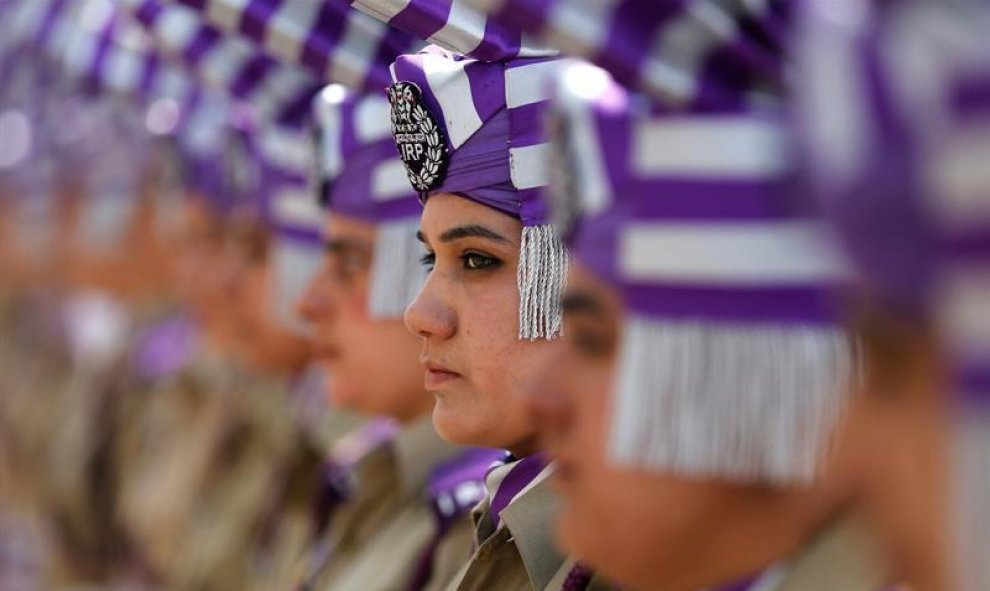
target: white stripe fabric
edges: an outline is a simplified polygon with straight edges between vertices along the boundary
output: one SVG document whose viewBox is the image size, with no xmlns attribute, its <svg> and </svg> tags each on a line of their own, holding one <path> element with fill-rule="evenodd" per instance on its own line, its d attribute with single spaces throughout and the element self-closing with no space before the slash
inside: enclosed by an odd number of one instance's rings
<svg viewBox="0 0 990 591">
<path fill-rule="evenodd" d="M 457 62 L 437 55 L 422 55 L 423 70 L 426 76 L 431 92 L 440 106 L 449 141 L 455 150 L 480 129 L 483 123 L 479 116 L 471 99 L 471 91 L 470 82 L 464 68 L 465 62 Z"/>
<path fill-rule="evenodd" d="M 783 173 L 789 168 L 786 153 L 785 131 L 778 122 L 751 117 L 727 117 L 665 117 L 637 126 L 634 132 L 633 159 L 632 164 L 636 172 L 645 176 L 664 175 L 691 177 L 695 176 L 715 180 L 728 178 L 737 179 L 745 178 L 760 179 Z"/>
<path fill-rule="evenodd" d="M 951 337 L 950 344 L 954 358 L 963 362 L 982 359 L 990 359 L 990 316 L 987 297 L 990 292 L 990 270 L 980 263 L 964 264 L 958 262 L 943 273 L 943 281 L 937 293 L 940 314 L 938 318 L 942 333 Z"/>
<path fill-rule="evenodd" d="M 509 109 L 543 101 L 547 99 L 547 79 L 562 66 L 560 61 L 545 61 L 507 69 L 505 74 L 506 104 Z"/>
<path fill-rule="evenodd" d="M 374 63 L 378 46 L 378 40 L 385 35 L 387 28 L 383 24 L 366 19 L 359 13 L 351 11 L 347 16 L 345 33 L 340 43 L 344 47 L 348 47 L 348 51 L 335 52 L 331 57 L 326 75 L 327 79 L 335 81 L 351 88 L 360 88 L 366 75 L 365 64 Z"/>
<path fill-rule="evenodd" d="M 307 130 L 291 130 L 268 126 L 258 134 L 258 148 L 265 160 L 285 172 L 301 178 L 307 178 L 312 168 L 314 155 L 312 143 Z"/>
<path fill-rule="evenodd" d="M 398 159 L 392 159 L 377 165 L 372 173 L 371 182 L 371 189 L 372 197 L 375 201 L 382 202 L 400 198 L 407 198 L 410 193 L 410 184 L 402 161 Z"/>
<path fill-rule="evenodd" d="M 391 138 L 390 115 L 390 108 L 387 100 L 383 97 L 376 97 L 372 95 L 359 103 L 355 109 L 355 131 L 358 141 L 365 143 Z"/>
<path fill-rule="evenodd" d="M 354 90 L 377 91 L 388 83 L 386 64 L 400 52 L 415 51 L 424 44 L 420 41 L 394 33 L 382 22 L 350 8 L 347 2 L 332 0 L 269 0 L 260 12 L 246 13 L 249 3 L 245 0 L 162 0 L 170 4 L 180 4 L 198 11 L 206 22 L 228 33 L 242 36 L 286 65 L 306 69 L 320 81 L 341 83 Z M 340 34 L 337 28 L 342 19 L 346 21 Z"/>
<path fill-rule="evenodd" d="M 611 0 L 604 0 L 599 2 L 578 3 L 558 2 L 552 7 L 549 18 L 552 28 L 547 38 L 548 42 L 568 53 L 579 56 L 588 56 L 604 43 L 607 29 L 601 25 L 610 21 L 615 2 Z M 567 31 L 568 35 L 556 35 L 554 31 Z"/>
<path fill-rule="evenodd" d="M 450 50 L 465 54 L 469 54 L 479 46 L 484 38 L 487 19 L 484 15 L 470 8 L 465 4 L 457 0 L 452 0 L 446 23 L 442 28 L 428 38 L 429 42 L 434 43 Z"/>
<path fill-rule="evenodd" d="M 511 178 L 514 186 L 521 190 L 538 188 L 545 186 L 549 183 L 550 143 L 541 143 L 536 145 L 513 148 L 509 150 Z"/>
<path fill-rule="evenodd" d="M 980 121 L 976 120 L 968 121 L 965 129 L 956 129 L 934 148 L 925 175 L 930 193 L 940 197 L 931 201 L 933 212 L 943 225 L 961 230 L 974 223 L 983 224 L 990 216 L 990 167 L 986 159 L 990 151 L 990 118 Z"/>
<path fill-rule="evenodd" d="M 235 30 L 239 25 L 241 15 L 249 0 L 229 0 L 229 2 L 221 3 L 208 3 L 206 7 L 206 17 L 222 28 L 229 30 Z"/>
<path fill-rule="evenodd" d="M 811 284 L 827 283 L 843 277 L 845 266 L 832 245 L 826 228 L 815 222 L 792 221 L 778 222 L 725 222 L 714 223 L 641 222 L 629 224 L 620 236 L 619 253 L 619 270 L 626 279 L 633 281 L 746 286 Z"/>
<path fill-rule="evenodd" d="M 275 190 L 272 199 L 272 215 L 277 226 L 286 226 L 316 230 L 320 229 L 325 218 L 323 210 L 319 206 L 313 193 L 307 186 L 295 186 L 287 184 Z"/>
<path fill-rule="evenodd" d="M 339 175 L 343 168 L 344 162 L 340 147 L 342 141 L 343 123 L 338 103 L 342 98 L 332 97 L 328 100 L 329 94 L 333 91 L 343 92 L 342 87 L 330 87 L 323 90 L 314 102 L 318 127 L 321 138 L 319 144 L 321 153 L 317 154 L 318 163 L 317 167 L 320 172 L 321 177 L 334 178 Z"/>
</svg>

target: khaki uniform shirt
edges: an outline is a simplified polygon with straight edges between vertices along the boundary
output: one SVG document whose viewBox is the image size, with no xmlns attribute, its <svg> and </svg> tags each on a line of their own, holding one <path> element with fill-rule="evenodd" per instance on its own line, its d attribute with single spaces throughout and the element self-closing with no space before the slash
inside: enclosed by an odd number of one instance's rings
<svg viewBox="0 0 990 591">
<path fill-rule="evenodd" d="M 829 526 L 793 557 L 782 561 L 766 569 L 756 577 L 749 580 L 713 587 L 703 591 L 892 591 L 897 588 L 885 584 L 887 574 L 882 566 L 878 546 L 866 530 L 852 521 L 845 521 Z"/>
<path fill-rule="evenodd" d="M 884 569 L 878 546 L 863 526 L 847 520 L 829 528 L 813 540 L 811 544 L 786 567 L 782 569 L 779 584 L 766 588 L 775 591 L 877 591 L 890 588 L 885 584 L 888 573 Z"/>
<path fill-rule="evenodd" d="M 552 465 L 546 468 L 513 499 L 500 513 L 501 522 L 497 528 L 493 526 L 491 511 L 491 496 L 499 483 L 488 480 L 489 496 L 476 506 L 471 514 L 474 527 L 475 551 L 447 587 L 447 591 L 555 591 L 562 590 L 576 564 L 558 551 L 554 541 L 554 525 L 559 507 L 559 498 L 550 488 L 548 479 L 552 471 Z M 599 591 L 613 588 L 604 581 L 594 577 L 577 590 Z"/>
<path fill-rule="evenodd" d="M 390 441 L 382 442 L 363 453 L 351 470 L 351 496 L 333 515 L 327 532 L 311 551 L 305 565 L 302 588 L 331 591 L 403 591 L 409 588 L 415 572 L 428 555 L 438 531 L 438 520 L 425 494 L 431 473 L 437 466 L 463 452 L 464 448 L 443 441 L 434 431 L 431 419 L 427 418 L 402 429 Z M 464 514 L 443 534 L 432 553 L 432 570 L 426 589 L 441 589 L 471 552 L 471 524 Z M 350 444 L 345 439 L 338 448 Z"/>
</svg>

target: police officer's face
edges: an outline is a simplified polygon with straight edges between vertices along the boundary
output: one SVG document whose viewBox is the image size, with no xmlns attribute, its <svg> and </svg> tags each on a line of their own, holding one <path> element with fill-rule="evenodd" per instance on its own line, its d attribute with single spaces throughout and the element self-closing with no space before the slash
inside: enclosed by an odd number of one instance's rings
<svg viewBox="0 0 990 591">
<path fill-rule="evenodd" d="M 809 523 L 818 518 L 819 492 L 776 491 L 765 487 L 697 480 L 616 464 L 608 456 L 612 386 L 621 335 L 623 309 L 618 292 L 577 264 L 573 265 L 564 301 L 565 319 L 564 345 L 542 370 L 543 377 L 528 398 L 534 419 L 540 426 L 542 443 L 558 466 L 554 481 L 565 502 L 558 525 L 558 536 L 566 549 L 616 582 L 636 588 L 698 589 L 747 575 L 785 553 L 800 540 Z M 786 524 L 778 529 L 776 519 Z"/>
<path fill-rule="evenodd" d="M 368 316 L 368 289 L 375 234 L 375 227 L 364 222 L 335 213 L 330 218 L 326 229 L 327 249 L 323 266 L 310 283 L 299 305 L 300 312 L 314 327 L 313 338 L 317 360 L 330 370 L 329 394 L 333 402 L 342 407 L 368 414 L 390 416 L 403 422 L 423 416 L 432 406 L 432 399 L 423 389 L 417 339 L 405 330 L 401 318 L 375 319 Z"/>
<path fill-rule="evenodd" d="M 434 423 L 441 436 L 456 443 L 506 448 L 522 456 L 535 450 L 536 425 L 524 406 L 523 394 L 546 357 L 558 344 L 546 341 L 526 342 L 518 340 L 519 312 L 517 273 L 522 226 L 519 221 L 495 210 L 452 194 L 438 194 L 428 199 L 421 221 L 421 234 L 429 276 L 418 296 L 406 311 L 406 326 L 422 339 L 426 389 L 435 395 Z"/>
<path fill-rule="evenodd" d="M 277 320 L 272 302 L 272 260 L 269 247 L 270 236 L 260 220 L 252 218 L 234 218 L 228 230 L 223 269 L 218 271 L 223 275 L 222 288 L 223 313 L 229 325 L 231 353 L 253 370 L 279 374 L 293 373 L 301 370 L 310 357 L 309 341 L 292 332 Z"/>
</svg>

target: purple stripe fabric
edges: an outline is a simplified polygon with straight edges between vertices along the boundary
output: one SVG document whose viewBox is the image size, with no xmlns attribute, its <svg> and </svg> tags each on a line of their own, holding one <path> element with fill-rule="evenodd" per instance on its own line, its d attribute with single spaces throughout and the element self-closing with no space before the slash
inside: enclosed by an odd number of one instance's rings
<svg viewBox="0 0 990 591">
<path fill-rule="evenodd" d="M 587 8 L 580 0 L 506 0 L 491 17 L 506 28 L 525 31 L 539 38 L 552 39 L 565 48 L 581 48 L 582 55 L 607 70 L 622 84 L 649 94 L 657 101 L 694 110 L 721 109 L 743 102 L 752 87 L 782 88 L 784 84 L 782 73 L 787 59 L 780 42 L 785 37 L 791 16 L 787 2 L 747 3 L 709 3 L 707 9 L 722 13 L 717 19 L 730 24 L 728 36 L 722 35 L 722 27 L 709 27 L 700 12 L 693 12 L 694 4 L 683 0 L 620 0 L 602 17 Z M 687 26 L 696 30 L 690 35 L 721 35 L 700 57 L 701 68 L 684 70 L 681 65 L 685 56 L 675 53 L 684 50 L 676 45 L 672 46 L 673 55 L 654 50 L 654 43 L 677 28 Z M 691 81 L 693 88 L 685 95 L 680 85 L 663 76 L 651 76 L 649 72 L 658 70 L 679 71 Z M 583 20 L 582 27 L 570 21 L 557 21 L 552 15 L 566 11 Z M 469 4 L 483 6 L 483 0 L 469 0 Z"/>
<path fill-rule="evenodd" d="M 310 67 L 312 71 L 326 72 L 333 49 L 343 33 L 344 26 L 347 22 L 339 13 L 332 3 L 322 3 L 312 29 L 307 35 L 302 50 L 301 60 L 303 64 Z"/>
<path fill-rule="evenodd" d="M 556 55 L 556 51 L 549 48 L 526 46 L 522 43 L 522 32 L 515 26 L 508 26 L 493 19 L 486 18 L 484 14 L 468 7 L 460 0 L 412 0 L 387 21 L 390 26 L 423 40 L 428 40 L 444 46 L 448 50 L 487 62 L 495 62 L 539 55 Z M 350 4 L 356 9 L 366 13 L 375 18 L 381 18 L 382 13 L 392 11 L 389 1 L 382 5 L 376 0 L 350 0 Z M 453 1 L 460 3 L 457 13 L 459 18 L 451 18 Z M 479 31 L 478 23 L 484 23 Z"/>
<path fill-rule="evenodd" d="M 956 363 L 956 386 L 960 394 L 963 405 L 969 407 L 990 408 L 990 358 L 969 363 Z"/>
<path fill-rule="evenodd" d="M 628 283 L 623 286 L 624 297 L 629 307 L 639 313 L 653 317 L 674 318 L 686 321 L 717 321 L 747 323 L 789 323 L 807 325 L 823 325 L 834 324 L 841 313 L 841 301 L 837 295 L 842 285 L 796 286 L 776 286 L 764 288 L 693 286 L 685 283 L 671 285 L 656 283 L 647 285 Z"/>
<path fill-rule="evenodd" d="M 490 507 L 490 512 L 493 526 L 497 528 L 500 522 L 500 514 L 522 490 L 534 480 L 548 465 L 547 459 L 541 454 L 534 454 L 518 461 L 504 478 L 493 495 Z"/>
<path fill-rule="evenodd" d="M 196 14 L 187 7 L 163 4 L 158 0 L 134 0 L 133 13 L 137 20 L 164 50 L 180 58 L 209 84 L 222 88 L 236 97 L 264 105 L 272 105 L 272 111 L 262 115 L 290 125 L 297 125 L 308 116 L 310 102 L 318 87 L 317 81 L 304 70 L 278 63 L 268 55 L 256 49 L 245 40 L 233 35 L 224 35 L 214 27 L 200 23 L 189 37 L 190 41 L 184 45 L 178 45 L 174 32 L 168 29 L 166 17 L 190 16 Z M 207 58 L 216 55 L 248 56 L 245 61 L 231 64 L 226 72 L 207 67 Z M 248 11 L 256 18 L 263 16 L 270 0 L 261 0 L 265 6 L 248 5 Z"/>
<path fill-rule="evenodd" d="M 378 92 L 390 83 L 387 65 L 399 54 L 417 50 L 423 43 L 406 33 L 382 26 L 371 18 L 353 11 L 346 2 L 320 1 L 318 5 L 312 4 L 317 0 L 251 0 L 247 5 L 235 0 L 174 0 L 179 4 L 196 10 L 213 26 L 240 34 L 285 64 L 305 68 L 317 81 L 338 82 L 360 92 Z M 233 22 L 213 16 L 231 12 L 239 16 Z M 296 43 L 279 43 L 289 38 Z M 297 52 L 292 49 L 293 44 L 301 49 Z M 341 68 L 331 68 L 330 64 L 338 64 Z M 310 6 L 318 9 L 310 12 Z"/>
<path fill-rule="evenodd" d="M 265 25 L 274 13 L 280 3 L 280 0 L 251 0 L 245 8 L 245 12 L 240 24 L 240 29 L 247 37 L 258 40 L 262 39 L 265 33 Z"/>
<path fill-rule="evenodd" d="M 512 135 L 512 147 L 525 147 L 546 143 L 545 120 L 547 101 L 541 101 L 514 108 L 511 113 Z"/>
<path fill-rule="evenodd" d="M 430 0 L 411 0 L 396 16 L 389 20 L 390 25 L 422 39 L 429 39 L 446 24 L 451 8 L 451 2 Z"/>
</svg>

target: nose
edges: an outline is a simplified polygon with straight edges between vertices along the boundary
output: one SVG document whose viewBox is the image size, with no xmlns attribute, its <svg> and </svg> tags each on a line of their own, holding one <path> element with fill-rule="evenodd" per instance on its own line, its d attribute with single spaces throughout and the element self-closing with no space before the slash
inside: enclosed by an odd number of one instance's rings
<svg viewBox="0 0 990 591">
<path fill-rule="evenodd" d="M 415 298 L 406 309 L 404 316 L 405 325 L 410 332 L 417 336 L 430 339 L 445 340 L 450 338 L 456 333 L 456 314 L 444 296 L 442 288 L 443 278 L 439 273 L 433 273 L 428 278 Z"/>
</svg>

